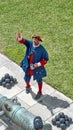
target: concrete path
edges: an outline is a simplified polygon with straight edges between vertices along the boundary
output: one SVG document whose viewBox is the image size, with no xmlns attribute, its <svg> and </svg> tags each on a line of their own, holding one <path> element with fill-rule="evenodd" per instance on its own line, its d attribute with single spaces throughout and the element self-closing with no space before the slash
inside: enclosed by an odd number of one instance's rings
<svg viewBox="0 0 73 130">
<path fill-rule="evenodd" d="M 9 98 L 15 97 L 16 96 L 23 107 L 24 107 L 29 111 L 35 115 L 37 115 L 41 116 L 44 121 L 50 123 L 52 126 L 52 130 L 61 130 L 61 129 L 53 125 L 52 125 L 51 121 L 53 117 L 55 117 L 58 113 L 62 112 L 72 118 L 73 121 L 73 100 L 72 100 L 56 90 L 44 82 L 43 83 L 43 95 L 38 101 L 34 100 L 35 95 L 37 92 L 37 84 L 35 80 L 34 82 L 32 78 L 31 81 L 31 85 L 32 89 L 31 94 L 26 94 L 25 91 L 25 83 L 23 79 L 24 75 L 24 74 L 21 68 L 15 63 L 9 59 L 5 56 L 1 54 L 0 55 L 0 79 L 7 73 L 8 73 L 17 79 L 18 82 L 19 83 L 15 85 L 15 86 L 10 89 L 5 88 L 2 86 L 0 86 L 0 94 L 1 94 Z M 10 122 L 9 124 L 7 123 L 3 120 L 2 121 L 2 117 L 0 117 L 0 130 L 18 130 L 18 128 L 13 128 L 9 126 Z M 69 130 L 73 130 L 73 124 L 72 124 L 66 129 Z"/>
</svg>

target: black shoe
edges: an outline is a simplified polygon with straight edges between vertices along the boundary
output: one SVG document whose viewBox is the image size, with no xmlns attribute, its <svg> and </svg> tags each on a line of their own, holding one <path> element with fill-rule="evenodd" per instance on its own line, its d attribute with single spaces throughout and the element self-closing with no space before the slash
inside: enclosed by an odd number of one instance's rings
<svg viewBox="0 0 73 130">
<path fill-rule="evenodd" d="M 31 88 L 30 87 L 26 87 L 26 92 L 27 94 L 30 93 Z"/>
<path fill-rule="evenodd" d="M 36 96 L 35 97 L 36 100 L 38 100 L 42 95 L 43 94 L 38 92 Z"/>
</svg>

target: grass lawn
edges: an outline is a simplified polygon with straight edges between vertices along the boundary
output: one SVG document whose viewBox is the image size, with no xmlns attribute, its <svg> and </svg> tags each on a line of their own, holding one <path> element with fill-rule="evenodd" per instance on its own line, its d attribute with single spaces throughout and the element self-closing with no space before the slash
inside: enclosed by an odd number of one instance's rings
<svg viewBox="0 0 73 130">
<path fill-rule="evenodd" d="M 18 64 L 19 64 L 25 53 L 25 47 L 17 43 L 16 38 L 16 32 L 19 31 L 21 32 L 23 36 L 29 39 L 31 39 L 31 36 L 36 33 L 40 34 L 43 38 L 44 40 L 43 45 L 47 50 L 49 54 L 49 61 L 47 65 L 45 66 L 47 71 L 47 77 L 45 78 L 44 79 L 45 82 L 49 84 L 54 88 L 55 88 L 66 95 L 72 99 L 73 99 L 73 0 L 39 0 L 29 0 L 25 1 L 21 0 L 0 0 L 0 53 L 7 55 L 7 56 Z"/>
</svg>

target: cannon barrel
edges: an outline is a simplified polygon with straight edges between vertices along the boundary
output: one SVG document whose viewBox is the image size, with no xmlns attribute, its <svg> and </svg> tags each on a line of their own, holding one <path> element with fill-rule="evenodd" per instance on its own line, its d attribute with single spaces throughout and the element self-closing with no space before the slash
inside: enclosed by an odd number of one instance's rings
<svg viewBox="0 0 73 130">
<path fill-rule="evenodd" d="M 17 99 L 9 99 L 6 97 L 0 94 L 0 111 L 5 112 L 2 114 L 6 113 L 4 114 L 11 119 L 15 124 L 19 126 L 25 130 L 34 130 L 33 120 L 34 120 L 35 117 L 36 116 L 31 113 L 25 108 L 20 105 L 20 103 L 18 103 Z M 44 130 L 52 130 L 51 125 L 50 124 L 46 124 L 43 120 L 44 128 Z"/>
</svg>

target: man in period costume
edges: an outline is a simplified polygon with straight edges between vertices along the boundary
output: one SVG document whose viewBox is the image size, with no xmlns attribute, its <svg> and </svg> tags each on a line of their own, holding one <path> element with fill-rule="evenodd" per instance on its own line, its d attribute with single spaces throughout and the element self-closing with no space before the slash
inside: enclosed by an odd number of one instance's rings
<svg viewBox="0 0 73 130">
<path fill-rule="evenodd" d="M 44 66 L 47 62 L 49 58 L 48 59 L 48 54 L 45 48 L 41 45 L 42 39 L 39 35 L 34 35 L 32 36 L 32 40 L 28 40 L 28 39 L 22 37 L 20 33 L 17 33 L 17 41 L 21 44 L 22 44 L 26 46 L 26 53 L 20 65 L 25 73 L 24 79 L 26 83 L 26 92 L 27 94 L 30 93 L 31 88 L 30 83 L 31 76 L 33 75 L 33 79 L 37 81 L 38 85 L 38 91 L 36 96 L 35 99 L 39 99 L 41 97 L 42 93 L 42 78 L 46 76 L 46 71 L 44 67 Z"/>
</svg>

